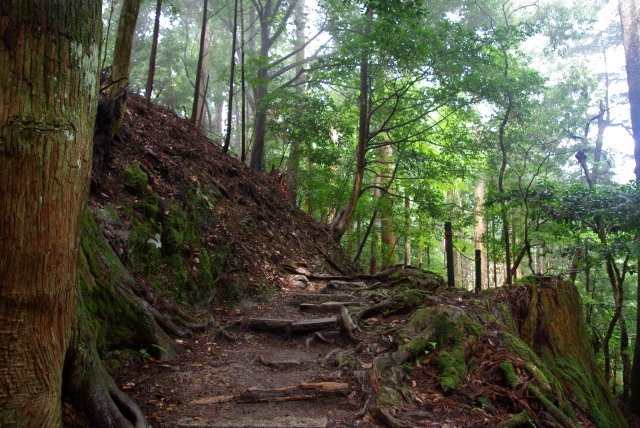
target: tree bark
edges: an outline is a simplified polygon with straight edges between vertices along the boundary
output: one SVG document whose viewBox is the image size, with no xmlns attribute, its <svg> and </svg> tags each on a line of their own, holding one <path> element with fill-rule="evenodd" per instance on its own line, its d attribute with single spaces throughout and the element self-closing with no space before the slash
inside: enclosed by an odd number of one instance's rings
<svg viewBox="0 0 640 428">
<path fill-rule="evenodd" d="M 481 250 L 481 266 L 488 266 L 487 261 L 487 256 L 483 240 L 483 238 L 486 233 L 486 226 L 483 212 L 483 208 L 485 197 L 485 184 L 484 180 L 480 180 L 477 185 L 475 190 L 476 206 L 475 210 L 476 214 L 475 241 L 475 248 Z M 481 281 L 482 287 L 484 289 L 488 288 L 488 269 L 487 271 L 487 275 L 483 277 Z"/>
<path fill-rule="evenodd" d="M 126 109 L 126 92 L 129 82 L 129 77 L 131 62 L 131 53 L 139 11 L 141 0 L 124 0 L 121 11 L 116 36 L 114 54 L 112 64 L 112 74 L 111 79 L 114 83 L 109 90 L 109 98 L 116 99 L 119 106 L 119 116 L 113 124 L 110 134 L 112 138 L 117 131 L 124 116 Z"/>
<path fill-rule="evenodd" d="M 235 57 L 237 48 L 237 35 L 238 13 L 238 0 L 235 0 L 234 5 L 234 14 L 232 36 L 232 48 L 230 64 L 230 71 L 229 94 L 228 104 L 227 127 L 224 145 L 223 146 L 223 153 L 227 153 L 229 148 L 231 139 L 232 121 L 233 98 L 234 90 L 235 64 L 236 65 Z"/>
<path fill-rule="evenodd" d="M 397 263 L 396 248 L 396 238 L 394 228 L 393 208 L 394 202 L 392 198 L 389 194 L 392 190 L 391 184 L 392 176 L 392 169 L 390 165 L 393 161 L 393 150 L 391 145 L 386 145 L 381 147 L 380 151 L 381 171 L 381 184 L 384 189 L 381 196 L 381 240 L 382 244 L 381 249 L 381 260 L 383 269 L 393 265 Z"/>
<path fill-rule="evenodd" d="M 208 0 L 204 0 L 203 9 L 203 13 L 199 52 L 194 93 L 194 99 L 192 108 L 191 121 L 198 129 L 202 127 L 203 123 L 203 107 L 206 95 L 205 90 L 205 68 L 204 58 L 208 50 Z"/>
<path fill-rule="evenodd" d="M 363 48 L 360 63 L 359 109 L 359 117 L 358 138 L 356 152 L 356 168 L 354 175 L 351 195 L 347 203 L 340 213 L 334 217 L 330 224 L 330 228 L 338 241 L 344 235 L 347 225 L 351 220 L 356 208 L 363 182 L 366 163 L 366 148 L 369 136 L 368 104 L 369 86 L 369 52 L 367 48 Z M 365 27 L 362 35 L 365 40 L 368 38 L 373 17 L 373 9 L 367 9 Z"/>
<path fill-rule="evenodd" d="M 629 90 L 629 99 L 634 146 L 636 186 L 640 186 L 640 12 L 637 0 L 619 0 L 619 9 L 621 20 L 626 63 L 627 79 Z M 629 407 L 633 413 L 640 415 L 640 340 L 637 339 L 640 332 L 640 323 L 637 323 L 633 365 L 630 376 Z M 640 281 L 639 279 L 637 297 L 640 304 Z M 640 310 L 638 310 L 638 320 L 640 320 Z M 640 267 L 640 261 L 637 266 Z"/>
<path fill-rule="evenodd" d="M 151 102 L 151 94 L 153 87 L 157 50 L 159 32 L 159 28 L 162 6 L 162 0 L 157 0 L 156 7 L 156 12 L 154 26 L 152 47 L 151 50 L 149 68 L 147 81 L 145 89 L 145 101 L 147 106 L 149 106 Z"/>
<path fill-rule="evenodd" d="M 254 92 L 254 100 L 256 104 L 256 112 L 252 151 L 250 161 L 250 168 L 256 171 L 265 171 L 266 164 L 265 153 L 267 107 L 264 101 L 268 94 L 268 83 L 275 77 L 269 75 L 269 66 L 268 62 L 271 48 L 282 34 L 287 22 L 296 8 L 298 0 L 292 0 L 288 5 L 286 11 L 284 11 L 281 22 L 277 22 L 278 15 L 281 11 L 282 2 L 275 2 L 268 1 L 263 5 L 259 4 L 258 0 L 254 0 L 258 16 L 260 27 L 260 52 L 262 63 L 258 70 L 258 82 Z M 277 28 L 272 34 L 272 28 Z"/>
<path fill-rule="evenodd" d="M 409 195 L 405 190 L 404 206 L 405 210 L 405 232 L 404 255 L 404 263 L 406 266 L 411 265 L 411 242 L 410 238 L 411 230 L 411 209 Z"/>
<path fill-rule="evenodd" d="M 94 1 L 60 1 L 53 7 L 35 7 L 31 1 L 11 0 L 0 8 L 0 136 L 0 270 L 0 419 L 0 426 L 60 427 L 62 422 L 61 398 L 63 366 L 75 319 L 77 283 L 76 277 L 83 208 L 86 203 L 91 173 L 93 130 L 98 99 L 100 55 L 98 43 L 101 38 L 101 3 Z"/>
</svg>

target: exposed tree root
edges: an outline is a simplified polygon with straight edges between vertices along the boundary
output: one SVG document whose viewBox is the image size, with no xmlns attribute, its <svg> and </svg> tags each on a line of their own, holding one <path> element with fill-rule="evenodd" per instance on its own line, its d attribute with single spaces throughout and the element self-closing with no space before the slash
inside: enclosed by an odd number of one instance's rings
<svg viewBox="0 0 640 428">
<path fill-rule="evenodd" d="M 192 404 L 206 404 L 219 403 L 233 401 L 237 403 L 254 403 L 279 402 L 305 400 L 316 400 L 341 396 L 346 397 L 349 391 L 349 384 L 336 382 L 317 382 L 315 383 L 302 383 L 298 385 L 282 388 L 270 389 L 250 388 L 241 394 L 234 396 L 220 396 L 203 398 L 192 402 Z"/>
<path fill-rule="evenodd" d="M 371 412 L 374 418 L 374 419 L 378 420 L 383 423 L 387 426 L 391 428 L 407 428 L 411 426 L 407 423 L 393 416 L 389 410 L 385 408 L 381 407 L 372 407 Z"/>
<path fill-rule="evenodd" d="M 532 422 L 531 418 L 529 416 L 526 411 L 523 411 L 518 414 L 514 416 L 507 420 L 501 422 L 496 425 L 495 428 L 523 428 L 530 427 Z"/>
<path fill-rule="evenodd" d="M 143 414 L 139 408 L 125 393 L 120 390 L 102 365 L 95 346 L 95 337 L 89 322 L 89 315 L 85 308 L 79 290 L 78 291 L 77 329 L 68 351 L 64 374 L 67 387 L 65 393 L 70 395 L 77 408 L 95 428 L 144 428 L 148 427 Z"/>
<path fill-rule="evenodd" d="M 361 340 L 356 336 L 355 331 L 359 329 L 355 324 L 351 318 L 346 307 L 340 305 L 339 312 L 340 310 L 340 315 L 342 322 L 342 326 L 344 327 L 347 337 L 352 341 L 357 343 Z"/>
</svg>

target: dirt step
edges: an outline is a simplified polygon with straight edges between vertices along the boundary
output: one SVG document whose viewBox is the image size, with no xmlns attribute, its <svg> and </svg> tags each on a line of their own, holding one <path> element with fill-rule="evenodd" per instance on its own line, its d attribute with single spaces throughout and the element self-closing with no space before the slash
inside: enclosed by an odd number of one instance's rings
<svg viewBox="0 0 640 428">
<path fill-rule="evenodd" d="M 266 420 L 260 418 L 246 417 L 242 417 L 227 421 L 213 421 L 205 419 L 199 420 L 192 418 L 185 417 L 177 421 L 176 428 L 271 428 L 323 428 L 327 427 L 329 422 L 327 417 L 321 417 L 317 418 L 311 417 L 288 416 L 284 417 L 277 417 Z"/>
<path fill-rule="evenodd" d="M 317 294 L 310 293 L 306 294 L 293 294 L 291 297 L 291 304 L 295 306 L 305 303 L 320 304 L 326 302 L 354 302 L 361 301 L 362 299 L 352 295 L 346 294 Z"/>
<path fill-rule="evenodd" d="M 280 331 L 294 333 L 310 332 L 315 331 L 329 329 L 337 327 L 338 320 L 337 317 L 326 317 L 324 318 L 317 318 L 301 320 L 285 319 L 259 318 L 253 318 L 246 320 L 239 320 L 235 323 L 255 331 Z"/>
</svg>

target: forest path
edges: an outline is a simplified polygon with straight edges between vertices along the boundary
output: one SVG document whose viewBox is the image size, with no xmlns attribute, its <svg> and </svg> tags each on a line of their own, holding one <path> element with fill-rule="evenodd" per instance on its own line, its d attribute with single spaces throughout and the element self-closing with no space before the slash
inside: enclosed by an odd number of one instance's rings
<svg viewBox="0 0 640 428">
<path fill-rule="evenodd" d="M 258 304 L 242 309 L 215 308 L 216 319 L 235 340 L 231 340 L 223 335 L 200 335 L 187 341 L 178 341 L 187 351 L 185 355 L 171 361 L 161 362 L 150 359 L 147 364 L 137 366 L 117 378 L 117 383 L 138 403 L 152 427 L 293 427 L 374 426 L 353 419 L 361 404 L 352 381 L 346 394 L 330 397 L 279 402 L 237 403 L 235 399 L 250 388 L 271 389 L 289 387 L 312 382 L 331 382 L 331 385 L 349 383 L 327 355 L 350 348 L 355 345 L 338 332 L 339 315 L 303 313 L 299 309 L 300 293 L 313 293 L 320 286 L 312 283 L 307 290 L 301 290 L 294 285 L 290 288 L 281 290 L 266 303 Z M 314 332 L 292 332 L 288 328 L 257 332 L 249 320 L 290 320 L 301 322 L 317 319 L 327 320 L 331 315 L 336 318 L 332 333 L 322 337 L 329 342 L 311 338 Z M 198 400 L 209 399 L 218 403 L 196 404 Z"/>
</svg>

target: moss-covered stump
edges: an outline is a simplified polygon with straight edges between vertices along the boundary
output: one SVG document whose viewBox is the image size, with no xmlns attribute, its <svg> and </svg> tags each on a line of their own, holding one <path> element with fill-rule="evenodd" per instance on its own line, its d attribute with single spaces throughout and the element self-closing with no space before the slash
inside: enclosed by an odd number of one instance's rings
<svg viewBox="0 0 640 428">
<path fill-rule="evenodd" d="M 395 346 L 385 345 L 387 350 L 374 356 L 368 384 L 376 394 L 375 405 L 403 409 L 396 416 L 404 421 L 404 415 L 420 415 L 441 413 L 443 408 L 456 408 L 455 414 L 446 420 L 457 426 L 525 426 L 532 423 L 537 426 L 557 426 L 572 428 L 593 423 L 599 427 L 626 427 L 625 423 L 606 387 L 590 347 L 582 315 L 579 294 L 569 284 L 560 282 L 552 287 L 537 284 L 515 287 L 487 293 L 480 296 L 459 291 L 439 290 L 429 293 L 429 297 L 405 319 L 383 331 Z M 341 367 L 365 367 L 366 353 L 358 356 L 356 349 L 340 357 Z M 365 348 L 375 349 L 368 343 Z"/>
<path fill-rule="evenodd" d="M 578 291 L 571 283 L 555 278 L 539 278 L 528 287 L 518 287 L 509 291 L 509 299 L 514 310 L 514 318 L 521 338 L 540 358 L 546 367 L 555 374 L 562 383 L 569 400 L 589 414 L 598 427 L 603 428 L 625 427 L 627 424 L 609 392 L 592 351 L 582 311 L 582 301 Z"/>
<path fill-rule="evenodd" d="M 84 216 L 83 234 L 81 239 L 82 249 L 79 266 L 79 280 L 82 296 L 96 336 L 98 353 L 102 354 L 109 350 L 122 348 L 143 349 L 156 358 L 165 360 L 179 355 L 182 351 L 160 326 L 156 320 L 163 318 L 161 314 L 155 312 L 149 304 L 134 293 L 135 281 L 123 265 L 97 226 L 91 212 L 87 209 Z"/>
</svg>

